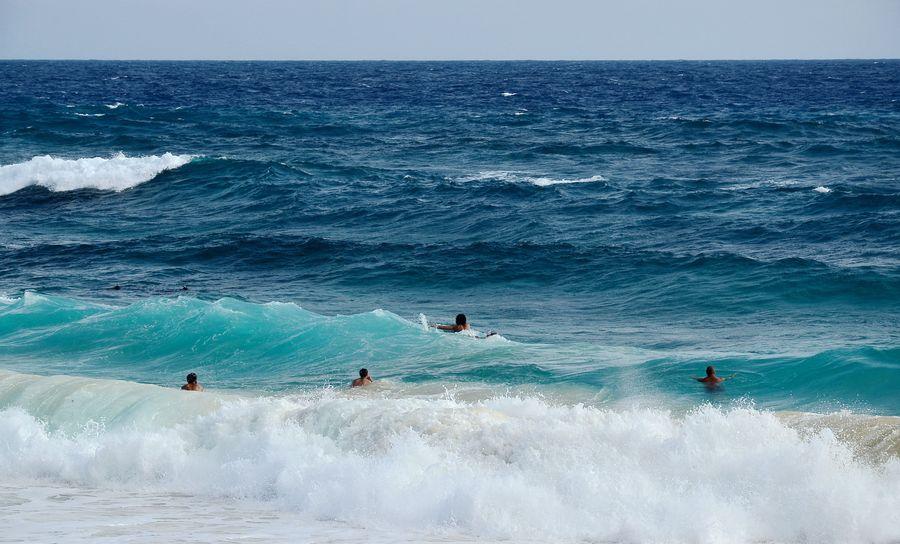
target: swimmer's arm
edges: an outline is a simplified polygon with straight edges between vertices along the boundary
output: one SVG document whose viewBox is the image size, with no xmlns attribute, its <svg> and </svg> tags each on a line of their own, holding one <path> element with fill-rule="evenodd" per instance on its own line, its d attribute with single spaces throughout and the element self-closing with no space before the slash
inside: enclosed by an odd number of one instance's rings
<svg viewBox="0 0 900 544">
<path fill-rule="evenodd" d="M 449 331 L 455 331 L 455 326 L 453 325 L 449 325 L 437 324 L 431 323 L 433 324 L 428 324 L 432 327 L 440 330 Z"/>
</svg>

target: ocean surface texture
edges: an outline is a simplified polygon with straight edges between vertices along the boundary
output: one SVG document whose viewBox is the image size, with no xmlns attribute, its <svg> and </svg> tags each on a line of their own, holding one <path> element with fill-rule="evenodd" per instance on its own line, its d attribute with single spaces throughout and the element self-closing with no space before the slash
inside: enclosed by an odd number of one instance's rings
<svg viewBox="0 0 900 544">
<path fill-rule="evenodd" d="M 0 526 L 11 541 L 223 541 L 229 538 L 315 542 L 530 541 L 603 542 L 900 542 L 900 176 L 900 61 L 744 62 L 490 62 L 440 63 L 2 62 L 0 66 Z M 451 322 L 460 311 L 468 315 L 474 334 L 448 334 L 427 328 L 427 322 Z M 714 390 L 693 381 L 709 364 L 731 380 Z M 369 368 L 377 383 L 360 391 L 346 388 L 360 367 Z M 206 394 L 178 391 L 188 371 L 198 373 Z"/>
</svg>

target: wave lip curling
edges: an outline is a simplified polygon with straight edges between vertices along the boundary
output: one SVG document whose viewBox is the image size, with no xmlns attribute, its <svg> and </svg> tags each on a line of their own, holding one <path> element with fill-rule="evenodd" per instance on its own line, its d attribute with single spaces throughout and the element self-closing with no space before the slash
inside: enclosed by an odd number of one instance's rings
<svg viewBox="0 0 900 544">
<path fill-rule="evenodd" d="M 110 158 L 97 157 L 73 159 L 57 158 L 49 155 L 37 156 L 26 162 L 0 166 L 0 196 L 10 194 L 33 185 L 41 186 L 55 192 L 68 191 L 88 188 L 93 189 L 120 191 L 131 188 L 154 178 L 164 171 L 179 168 L 194 159 L 196 155 L 176 155 L 168 152 L 161 155 L 154 155 L 129 157 L 120 152 Z"/>
</svg>

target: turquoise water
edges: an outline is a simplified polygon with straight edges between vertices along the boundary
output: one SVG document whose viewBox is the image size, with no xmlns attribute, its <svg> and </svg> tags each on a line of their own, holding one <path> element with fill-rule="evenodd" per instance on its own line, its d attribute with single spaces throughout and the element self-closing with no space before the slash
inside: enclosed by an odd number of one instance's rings
<svg viewBox="0 0 900 544">
<path fill-rule="evenodd" d="M 605 404 L 630 400 L 682 407 L 703 403 L 726 404 L 749 401 L 765 409 L 828 412 L 845 409 L 865 413 L 893 415 L 900 412 L 900 396 L 893 385 L 898 379 L 898 349 L 849 348 L 807 353 L 741 353 L 641 348 L 581 342 L 551 343 L 513 341 L 501 335 L 484 339 L 426 329 L 419 319 L 406 319 L 383 309 L 354 315 L 323 316 L 291 303 L 255 303 L 231 299 L 207 301 L 187 296 L 151 298 L 125 306 L 86 302 L 62 297 L 27 293 L 22 297 L 0 301 L 0 353 L 6 368 L 28 373 L 69 374 L 174 386 L 190 371 L 199 373 L 209 388 L 277 393 L 346 385 L 362 365 L 397 387 L 434 383 L 446 386 L 488 386 L 501 392 L 507 387 L 544 394 L 559 393 L 569 400 Z M 698 386 L 690 377 L 702 375 L 706 364 L 715 364 L 722 376 L 736 376 L 714 392 Z"/>
</svg>

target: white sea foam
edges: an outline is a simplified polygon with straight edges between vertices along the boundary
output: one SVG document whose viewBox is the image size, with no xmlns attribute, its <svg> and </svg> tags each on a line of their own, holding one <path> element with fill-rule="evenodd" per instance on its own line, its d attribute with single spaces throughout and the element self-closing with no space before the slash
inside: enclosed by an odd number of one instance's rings
<svg viewBox="0 0 900 544">
<path fill-rule="evenodd" d="M 722 189 L 729 191 L 738 191 L 773 188 L 779 189 L 783 188 L 798 189 L 810 189 L 819 193 L 829 193 L 833 190 L 825 186 L 821 186 L 811 187 L 802 181 L 789 179 L 785 180 L 780 180 L 768 179 L 766 180 L 761 180 L 749 183 L 742 183 L 723 186 Z"/>
<path fill-rule="evenodd" d="M 88 113 L 83 113 L 75 112 L 74 115 L 81 117 L 102 117 L 106 115 L 107 114 L 100 113 L 96 113 L 92 114 Z"/>
<path fill-rule="evenodd" d="M 106 104 L 105 106 L 110 109 L 116 109 L 122 106 L 123 106 L 127 105 L 121 102 L 116 102 L 112 104 Z"/>
<path fill-rule="evenodd" d="M 518 94 L 514 92 L 503 92 L 502 91 L 501 96 L 506 97 L 510 97 L 515 96 Z"/>
<path fill-rule="evenodd" d="M 568 184 L 589 183 L 605 181 L 604 177 L 600 175 L 596 175 L 584 178 L 553 178 L 542 176 L 534 176 L 506 171 L 484 171 L 474 175 L 458 178 L 458 180 L 464 182 L 494 180 L 510 183 L 528 183 L 543 187 L 562 184 Z"/>
<path fill-rule="evenodd" d="M 262 501 L 310 520 L 333 520 L 405 533 L 410 530 L 453 531 L 476 537 L 607 542 L 891 542 L 900 538 L 900 497 L 900 463 L 895 456 L 875 465 L 862 460 L 827 427 L 797 430 L 773 414 L 746 408 L 722 410 L 706 406 L 680 417 L 661 410 L 612 410 L 552 404 L 533 398 L 499 398 L 467 403 L 449 398 L 392 398 L 371 389 L 279 397 L 236 399 L 119 382 L 0 374 L 0 465 L 0 480 L 94 487 L 152 495 L 158 493 L 191 493 L 200 501 L 227 498 Z"/>
<path fill-rule="evenodd" d="M 121 153 L 109 158 L 96 157 L 92 158 L 66 159 L 49 156 L 37 156 L 26 162 L 0 166 L 0 195 L 6 195 L 32 185 L 39 185 L 54 191 L 68 191 L 85 188 L 121 191 L 152 179 L 163 171 L 178 168 L 191 161 L 195 157 L 191 155 L 175 155 L 171 153 L 160 155 L 128 157 Z"/>
<path fill-rule="evenodd" d="M 664 116 L 656 117 L 653 119 L 660 120 L 683 121 L 694 122 L 710 123 L 711 122 L 708 118 L 688 117 L 677 115 L 670 115 L 668 116 Z"/>
</svg>

